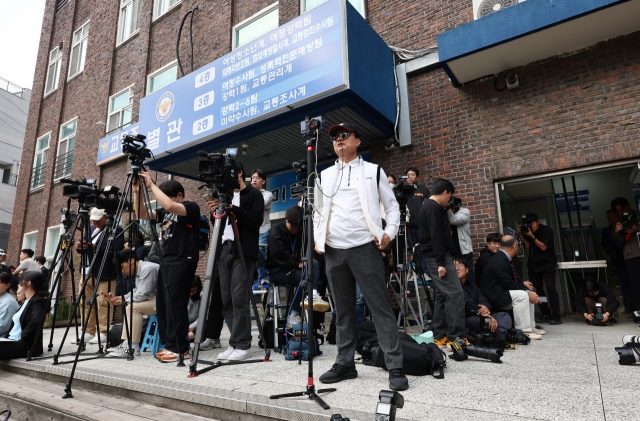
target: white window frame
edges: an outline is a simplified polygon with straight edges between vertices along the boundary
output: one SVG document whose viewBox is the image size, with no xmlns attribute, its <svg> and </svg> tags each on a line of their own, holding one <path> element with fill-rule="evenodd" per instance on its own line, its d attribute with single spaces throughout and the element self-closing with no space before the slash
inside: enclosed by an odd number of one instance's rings
<svg viewBox="0 0 640 421">
<path fill-rule="evenodd" d="M 72 137 L 74 138 L 76 137 L 78 129 L 78 117 L 76 116 L 70 120 L 60 125 L 59 138 L 57 145 L 57 151 L 56 155 L 55 166 L 57 167 L 58 162 L 57 162 L 60 155 L 60 145 L 66 141 L 66 150 L 64 154 L 70 152 L 68 147 L 69 141 Z M 76 121 L 76 128 L 74 133 L 64 138 L 62 136 L 63 128 L 68 125 Z M 72 161 L 69 168 L 66 168 L 67 163 L 65 161 L 65 168 L 62 174 L 55 178 L 55 173 L 57 172 L 57 168 L 54 168 L 54 182 L 62 178 L 68 177 L 71 173 Z M 74 140 L 74 146 L 73 150 L 75 150 L 75 139 Z"/>
<path fill-rule="evenodd" d="M 50 131 L 41 136 L 36 140 L 35 151 L 34 159 L 32 169 L 32 178 L 34 174 L 35 168 L 39 166 L 37 163 L 38 155 L 42 155 L 46 152 L 47 156 L 46 160 L 39 165 L 45 164 L 44 163 L 48 162 L 48 152 L 50 148 L 51 134 L 52 132 Z M 35 187 L 33 184 L 33 177 L 30 181 L 30 190 L 34 190 L 43 187 L 46 173 L 41 176 L 41 183 L 38 183 Z M 48 137 L 47 146 L 39 152 L 37 149 L 41 139 L 46 138 L 44 137 Z"/>
<path fill-rule="evenodd" d="M 306 1 L 308 0 L 300 0 L 300 12 L 301 14 L 313 9 L 325 3 L 330 0 L 325 0 L 324 2 L 317 5 L 309 9 L 306 9 Z M 353 4 L 351 5 L 358 10 L 356 6 L 352 3 L 356 2 L 360 2 L 362 5 L 363 12 L 362 14 L 363 18 L 367 19 L 366 12 L 367 8 L 366 7 L 366 0 L 346 0 Z"/>
<path fill-rule="evenodd" d="M 175 0 L 175 3 L 171 5 L 169 3 L 174 0 L 154 0 L 153 11 L 153 19 L 154 21 L 169 12 L 183 2 L 181 0 Z M 164 11 L 160 10 L 160 8 L 164 8 Z M 165 5 L 169 5 L 165 7 Z"/>
<path fill-rule="evenodd" d="M 177 75 L 178 69 L 177 60 L 173 60 L 173 61 L 165 65 L 159 69 L 152 73 L 148 75 L 147 80 L 147 95 L 153 92 L 152 90 L 151 92 L 151 80 L 155 77 L 164 72 L 168 69 L 173 66 L 176 66 L 176 80 L 178 79 Z M 160 89 L 162 88 L 157 88 Z"/>
<path fill-rule="evenodd" d="M 120 4 L 118 21 L 117 38 L 116 46 L 118 46 L 126 41 L 138 33 L 140 29 L 141 8 L 142 0 L 120 0 Z M 133 22 L 137 17 L 137 27 L 134 29 L 132 28 Z M 138 7 L 138 11 L 134 10 L 136 3 Z"/>
<path fill-rule="evenodd" d="M 47 71 L 47 75 L 45 80 L 44 95 L 45 97 L 53 92 L 58 89 L 59 80 L 62 58 L 62 52 L 58 45 L 57 47 L 50 51 Z M 48 90 L 47 88 L 49 84 L 50 76 L 54 79 L 52 88 Z M 51 75 L 53 65 L 53 77 Z"/>
<path fill-rule="evenodd" d="M 105 129 L 107 133 L 114 131 L 127 126 L 131 124 L 131 122 L 124 124 L 122 123 L 125 110 L 129 108 L 131 115 L 133 119 L 133 101 L 134 97 L 133 90 L 133 86 L 136 84 L 133 84 L 117 92 L 109 97 L 108 102 L 108 111 Z M 122 94 L 127 91 L 129 92 L 129 101 L 127 105 L 117 110 L 111 110 L 111 103 L 114 98 Z M 110 125 L 111 116 L 115 114 L 119 114 L 118 125 L 114 126 Z"/>
<path fill-rule="evenodd" d="M 38 230 L 37 230 L 26 233 L 24 233 L 23 236 L 22 246 L 21 249 L 25 249 L 30 248 L 30 249 L 35 251 L 35 250 L 37 246 L 37 236 Z M 27 237 L 33 236 L 34 234 L 35 236 L 35 240 L 33 245 L 32 247 L 29 243 L 29 247 L 28 247 L 26 243 Z"/>
<path fill-rule="evenodd" d="M 68 80 L 70 80 L 76 76 L 82 73 L 84 69 L 86 58 L 86 54 L 88 46 L 88 40 L 90 28 L 90 20 L 88 20 L 79 28 L 73 33 L 73 43 L 71 49 L 69 63 L 69 69 Z M 77 68 L 74 73 L 73 65 L 74 57 L 74 50 L 78 47 L 80 56 L 77 63 L 78 63 Z M 80 39 L 76 41 L 76 35 L 79 33 L 83 34 Z M 85 33 L 84 34 L 85 28 L 87 28 Z"/>
<path fill-rule="evenodd" d="M 43 255 L 47 260 L 47 262 L 53 262 L 53 258 L 55 254 L 58 243 L 61 236 L 64 232 L 63 224 L 59 224 L 47 228 L 47 232 L 45 240 L 45 245 Z M 52 250 L 52 254 L 47 254 L 47 248 L 51 241 L 53 241 Z M 58 235 L 54 238 L 52 238 L 51 233 L 53 229 L 58 229 Z"/>
<path fill-rule="evenodd" d="M 235 45 L 237 44 L 238 32 L 245 27 L 251 24 L 265 16 L 270 13 L 276 8 L 278 11 L 278 19 L 279 21 L 279 2 L 275 2 L 255 14 L 247 19 L 235 25 L 232 30 L 232 50 L 234 50 L 248 44 L 254 40 L 249 41 L 244 44 L 237 46 Z M 280 26 L 277 24 L 276 28 Z M 259 36 L 263 36 L 263 34 Z"/>
</svg>

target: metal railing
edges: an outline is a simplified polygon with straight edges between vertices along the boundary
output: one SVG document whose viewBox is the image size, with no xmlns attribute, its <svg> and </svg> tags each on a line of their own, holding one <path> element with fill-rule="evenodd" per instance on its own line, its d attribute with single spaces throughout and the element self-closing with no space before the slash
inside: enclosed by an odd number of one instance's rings
<svg viewBox="0 0 640 421">
<path fill-rule="evenodd" d="M 2 178 L 2 183 L 14 186 L 17 186 L 17 182 L 18 176 L 17 174 L 10 174 L 9 172 L 8 176 L 6 170 Z"/>
<path fill-rule="evenodd" d="M 1 89 L 21 98 L 24 98 L 24 88 L 21 87 L 5 79 L 0 77 L 0 89 Z"/>
<path fill-rule="evenodd" d="M 68 177 L 71 173 L 72 166 L 73 162 L 73 156 L 74 152 L 73 150 L 57 157 L 55 163 L 54 180 L 57 180 L 61 178 Z"/>
<path fill-rule="evenodd" d="M 46 174 L 47 163 L 34 167 L 32 171 L 31 178 L 30 188 L 33 190 L 44 186 Z"/>
</svg>

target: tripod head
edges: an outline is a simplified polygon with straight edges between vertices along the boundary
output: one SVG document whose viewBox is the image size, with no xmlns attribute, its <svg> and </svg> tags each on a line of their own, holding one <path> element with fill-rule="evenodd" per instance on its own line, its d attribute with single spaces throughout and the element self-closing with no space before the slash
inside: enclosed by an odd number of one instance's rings
<svg viewBox="0 0 640 421">
<path fill-rule="evenodd" d="M 146 158 L 151 158 L 151 151 L 147 147 L 145 140 L 147 137 L 141 134 L 137 134 L 136 136 L 124 135 L 121 141 L 123 153 L 128 155 L 129 160 L 132 162 L 132 166 L 136 166 L 144 168 L 143 163 Z"/>
</svg>

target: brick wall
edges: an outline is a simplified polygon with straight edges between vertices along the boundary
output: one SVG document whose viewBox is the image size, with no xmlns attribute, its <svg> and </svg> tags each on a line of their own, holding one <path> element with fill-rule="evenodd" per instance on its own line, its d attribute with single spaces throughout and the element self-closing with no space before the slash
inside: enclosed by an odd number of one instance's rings
<svg viewBox="0 0 640 421">
<path fill-rule="evenodd" d="M 478 251 L 487 232 L 497 230 L 496 201 L 493 189 L 494 180 L 626 158 L 638 155 L 640 109 L 636 100 L 640 89 L 640 34 L 634 34 L 599 44 L 579 53 L 550 59 L 515 70 L 520 80 L 520 89 L 496 92 L 491 80 L 454 89 L 442 69 L 411 76 L 409 80 L 413 146 L 388 153 L 380 143 L 372 146 L 372 158 L 392 174 L 402 173 L 407 166 L 416 164 L 421 170 L 423 183 L 439 176 L 452 179 L 473 216 L 473 240 Z M 59 208 L 66 205 L 61 186 L 52 184 L 60 124 L 78 116 L 78 124 L 72 178 L 97 177 L 101 186 L 123 184 L 129 164 L 124 158 L 99 168 L 95 166 L 98 140 L 105 136 L 105 127 L 97 122 L 107 122 L 109 96 L 133 84 L 134 93 L 134 122 L 137 118 L 139 100 L 145 95 L 147 75 L 175 59 L 176 37 L 183 15 L 198 6 L 193 20 L 194 70 L 230 52 L 232 27 L 273 3 L 273 0 L 186 0 L 156 21 L 152 19 L 153 0 L 142 0 L 140 32 L 119 46 L 115 45 L 119 7 L 117 1 L 73 0 L 54 15 L 54 0 L 48 0 L 45 10 L 8 253 L 10 263 L 16 263 L 24 232 L 39 230 L 37 254 L 43 253 L 46 229 L 60 222 Z M 371 25 L 389 45 L 412 49 L 433 47 L 437 34 L 469 22 L 472 18 L 471 0 L 368 0 L 367 17 Z M 90 19 L 91 25 L 85 70 L 69 82 L 66 78 L 73 31 Z M 44 190 L 29 192 L 29 185 L 36 138 L 51 131 L 49 159 Z M 43 99 L 49 50 L 64 41 L 62 66 L 58 89 Z M 281 25 L 299 15 L 300 0 L 279 0 L 279 13 Z M 185 73 L 190 73 L 191 52 L 187 20 L 180 42 L 180 55 Z M 187 198 L 197 201 L 206 211 L 197 182 L 177 178 L 185 185 Z M 159 173 L 158 183 L 167 178 Z M 203 275 L 204 259 L 199 270 Z"/>
</svg>

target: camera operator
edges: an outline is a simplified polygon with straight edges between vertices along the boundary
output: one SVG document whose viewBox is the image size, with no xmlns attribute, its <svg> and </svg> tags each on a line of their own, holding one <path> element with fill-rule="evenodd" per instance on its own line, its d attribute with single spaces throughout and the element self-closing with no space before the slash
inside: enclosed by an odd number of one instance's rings
<svg viewBox="0 0 640 421">
<path fill-rule="evenodd" d="M 429 199 L 424 202 L 420 211 L 420 248 L 428 266 L 429 272 L 435 286 L 435 297 L 433 321 L 433 332 L 436 345 L 442 346 L 465 334 L 464 319 L 464 293 L 456 272 L 452 257 L 455 251 L 454 243 L 444 209 L 455 191 L 453 184 L 448 180 L 438 178 L 433 183 Z"/>
<path fill-rule="evenodd" d="M 617 213 L 620 215 L 621 221 L 616 223 L 614 231 L 614 236 L 616 243 L 623 246 L 623 253 L 625 265 L 631 291 L 631 311 L 634 312 L 640 310 L 640 247 L 638 233 L 640 230 L 637 215 L 630 209 L 628 201 L 623 198 L 617 198 L 612 203 Z"/>
<path fill-rule="evenodd" d="M 244 257 L 244 261 L 249 277 L 253 276 L 259 252 L 259 231 L 263 221 L 264 213 L 264 200 L 262 194 L 244 181 L 244 169 L 241 163 L 236 162 L 239 188 L 234 190 L 232 202 L 229 211 L 232 215 L 227 220 L 222 237 L 222 247 L 218 266 L 224 317 L 230 332 L 229 347 L 217 356 L 219 360 L 241 361 L 249 358 L 252 338 L 251 333 L 251 320 L 249 307 L 251 287 L 245 280 L 240 256 L 236 255 L 234 241 L 240 241 Z M 219 199 L 207 202 L 212 216 L 219 205 Z M 240 239 L 236 239 L 231 225 L 233 216 L 235 217 L 239 233 Z"/>
<path fill-rule="evenodd" d="M 160 362 L 178 362 L 180 352 L 185 357 L 189 357 L 189 342 L 187 338 L 189 324 L 187 307 L 190 293 L 191 282 L 195 274 L 199 257 L 199 245 L 200 209 L 197 203 L 186 200 L 184 188 L 177 180 L 166 180 L 157 187 L 147 172 L 140 172 L 141 182 L 151 190 L 161 208 L 154 211 L 146 208 L 144 202 L 140 197 L 138 183 L 133 184 L 135 210 L 139 210 L 139 219 L 147 219 L 147 212 L 152 221 L 162 224 L 162 261 L 164 265 L 164 275 L 162 268 L 159 272 L 156 305 L 159 335 L 166 348 L 155 354 Z"/>
<path fill-rule="evenodd" d="M 463 256 L 454 258 L 454 263 L 458 277 L 462 285 L 465 297 L 465 327 L 476 332 L 482 332 L 481 321 L 481 317 L 490 317 L 492 321 L 490 325 L 490 331 L 494 332 L 498 330 L 503 333 L 512 327 L 512 320 L 508 313 L 504 312 L 491 313 L 491 305 L 480 288 L 472 281 L 468 279 L 469 268 L 468 263 Z"/>
<path fill-rule="evenodd" d="M 486 238 L 486 244 L 485 248 L 481 251 L 480 255 L 476 262 L 475 271 L 475 283 L 479 286 L 482 278 L 482 274 L 486 265 L 489 261 L 500 249 L 500 241 L 502 238 L 502 234 L 498 233 L 490 233 Z"/>
<path fill-rule="evenodd" d="M 93 256 L 94 261 L 85 290 L 85 308 L 82 315 L 88 319 L 84 341 L 90 344 L 98 344 L 98 333 L 100 334 L 100 343 L 106 342 L 109 327 L 107 323 L 109 307 L 103 296 L 100 292 L 111 292 L 111 288 L 116 289 L 117 269 L 114 259 L 113 250 L 107 250 L 108 237 L 103 238 L 107 228 L 107 215 L 104 209 L 93 207 L 90 213 L 91 228 L 84 231 L 84 238 L 76 243 L 76 249 L 78 253 L 88 253 L 89 256 Z M 96 333 L 96 313 L 95 309 L 88 314 L 90 301 L 93 295 L 95 282 L 99 282 L 98 291 L 94 305 L 97 309 L 98 315 L 98 323 L 100 331 Z M 115 246 L 116 252 L 120 252 L 124 246 L 123 229 L 117 226 L 115 236 Z M 98 280 L 101 263 L 105 259 L 104 268 Z M 76 343 L 74 338 L 71 343 Z M 96 248 L 99 243 L 100 247 Z"/>
<path fill-rule="evenodd" d="M 548 303 L 540 302 L 539 307 L 543 315 L 535 321 L 542 323 L 548 323 L 552 325 L 562 324 L 559 296 L 556 287 L 556 273 L 557 259 L 554 247 L 554 233 L 551 228 L 540 223 L 536 213 L 526 213 L 527 224 L 519 225 L 522 240 L 525 246 L 529 251 L 529 257 L 527 262 L 529 279 L 532 283 L 539 297 L 545 297 L 545 287 Z"/>
<path fill-rule="evenodd" d="M 135 249 L 126 248 L 119 253 L 120 268 L 123 275 L 131 276 L 136 281 L 132 292 L 125 295 L 125 305 L 133 305 L 133 316 L 131 320 L 127 319 L 127 323 L 132 336 L 132 348 L 136 356 L 140 356 L 140 340 L 142 333 L 143 315 L 156 315 L 156 305 L 155 300 L 159 265 L 148 261 L 141 261 Z M 118 346 L 108 350 L 110 357 L 126 357 L 128 353 L 128 343 L 127 328 L 123 328 L 121 339 L 125 341 Z M 122 296 L 101 292 L 102 296 L 113 306 L 122 306 Z M 127 318 L 130 311 L 126 310 Z"/>
<path fill-rule="evenodd" d="M 470 236 L 470 213 L 469 209 L 461 206 L 461 200 L 457 198 L 454 199 L 454 204 L 447 212 L 447 221 L 456 229 L 452 229 L 452 236 L 454 241 L 455 255 L 457 256 L 461 256 L 466 260 L 469 271 L 467 277 L 470 281 L 474 282 L 475 281 L 473 269 L 473 245 Z"/>
<path fill-rule="evenodd" d="M 539 304 L 540 301 L 537 294 L 533 291 L 533 285 L 530 281 L 523 282 L 516 272 L 513 260 L 518 253 L 519 246 L 516 238 L 510 235 L 504 235 L 500 242 L 500 249 L 494 257 L 490 259 L 483 272 L 481 286 L 482 290 L 494 309 L 507 310 L 513 309 L 515 328 L 521 330 L 532 340 L 539 340 L 544 331 L 535 328 L 534 311 L 534 304 Z"/>
<path fill-rule="evenodd" d="M 596 307 L 596 303 L 600 303 L 605 312 L 603 314 L 602 323 L 610 322 L 611 323 L 617 323 L 613 316 L 619 306 L 619 302 L 616 298 L 615 293 L 604 283 L 591 280 L 587 280 L 582 288 L 578 290 L 575 296 L 575 301 L 576 309 L 586 320 L 587 324 L 592 324 L 594 316 L 597 312 Z"/>
<path fill-rule="evenodd" d="M 326 272 L 336 306 L 336 323 L 338 355 L 332 369 L 320 376 L 321 383 L 333 383 L 357 377 L 354 358 L 357 339 L 356 334 L 356 281 L 369 306 L 389 373 L 389 386 L 393 391 L 405 390 L 410 386 L 403 372 L 403 360 L 398 331 L 386 284 L 384 263 L 381 252 L 397 234 L 399 223 L 399 207 L 385 174 L 378 166 L 364 161 L 356 151 L 361 142 L 355 126 L 349 123 L 340 123 L 330 127 L 328 132 L 338 158 L 334 165 L 323 171 L 320 177 L 320 196 L 316 202 L 318 209 L 315 219 L 314 235 L 316 251 L 326 254 Z M 386 211 L 386 228 L 383 230 L 379 207 L 381 201 Z M 382 174 L 378 183 L 378 171 Z"/>
<path fill-rule="evenodd" d="M 614 265 L 621 285 L 621 290 L 623 297 L 624 310 L 621 314 L 630 314 L 632 307 L 632 296 L 626 269 L 624 257 L 623 246 L 617 243 L 614 238 L 615 227 L 617 222 L 619 222 L 619 217 L 613 208 L 608 210 L 606 214 L 609 225 L 602 230 L 601 235 L 601 245 L 609 257 L 609 261 Z"/>
</svg>

